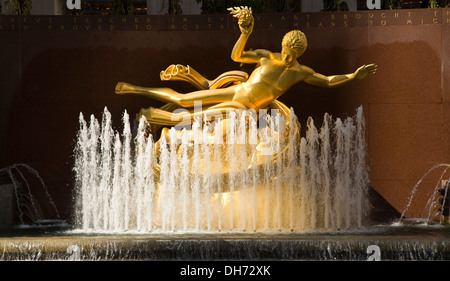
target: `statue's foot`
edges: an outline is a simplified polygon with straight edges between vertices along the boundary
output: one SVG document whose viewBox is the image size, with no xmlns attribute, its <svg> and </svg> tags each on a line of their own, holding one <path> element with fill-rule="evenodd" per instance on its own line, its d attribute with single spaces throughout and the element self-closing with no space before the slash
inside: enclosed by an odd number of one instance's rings
<svg viewBox="0 0 450 281">
<path fill-rule="evenodd" d="M 121 95 L 122 94 L 126 94 L 135 93 L 135 91 L 134 86 L 128 83 L 124 82 L 118 82 L 115 88 L 115 94 Z"/>
</svg>

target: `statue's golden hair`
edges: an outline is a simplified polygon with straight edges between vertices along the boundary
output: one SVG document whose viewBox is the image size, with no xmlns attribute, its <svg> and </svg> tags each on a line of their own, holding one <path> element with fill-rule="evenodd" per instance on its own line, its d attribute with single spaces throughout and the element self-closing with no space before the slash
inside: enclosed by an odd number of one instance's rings
<svg viewBox="0 0 450 281">
<path fill-rule="evenodd" d="M 296 52 L 300 55 L 306 50 L 307 46 L 307 40 L 305 34 L 299 30 L 293 30 L 289 32 L 283 37 L 282 44 L 282 46 L 284 46 L 288 47 Z"/>
</svg>

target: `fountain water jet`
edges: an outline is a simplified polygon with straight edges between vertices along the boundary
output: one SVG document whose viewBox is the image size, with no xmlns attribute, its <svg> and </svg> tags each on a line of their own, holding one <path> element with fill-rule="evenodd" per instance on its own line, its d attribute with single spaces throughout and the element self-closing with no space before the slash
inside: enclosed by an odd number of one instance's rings
<svg viewBox="0 0 450 281">
<path fill-rule="evenodd" d="M 443 168 L 439 178 L 436 183 L 435 187 L 424 208 L 421 218 L 419 218 L 419 222 L 426 224 L 432 223 L 438 220 L 439 224 L 443 224 L 445 215 L 444 212 L 444 208 L 437 210 L 438 202 L 437 197 L 439 190 L 439 188 L 442 184 L 444 194 L 442 194 L 444 201 L 440 204 L 445 205 L 445 198 L 447 198 L 448 189 L 447 180 L 443 180 L 446 174 L 450 167 L 450 164 L 440 163 L 430 168 L 419 180 L 413 188 L 410 193 L 408 201 L 399 219 L 394 225 L 401 225 L 405 217 L 407 212 L 413 201 L 415 195 L 419 187 L 425 178 L 431 173 L 439 168 Z M 438 216 L 438 219 L 435 217 Z"/>
<path fill-rule="evenodd" d="M 166 143 L 163 137 L 158 158 L 154 150 L 155 145 L 147 123 L 144 118 L 140 119 L 136 136 L 132 137 L 128 113 L 123 114 L 123 134 L 113 133 L 111 116 L 106 107 L 100 124 L 92 114 L 89 125 L 80 113 L 80 126 L 75 154 L 75 170 L 77 191 L 77 227 L 83 231 L 100 232 L 227 232 L 231 231 L 246 232 L 328 230 L 361 227 L 368 208 L 367 199 L 368 179 L 365 161 L 364 121 L 362 108 L 358 109 L 355 117 L 334 121 L 327 113 L 319 133 L 312 118 L 308 119 L 306 138 L 301 138 L 298 133 L 298 122 L 292 110 L 287 128 L 278 116 L 266 116 L 265 126 L 256 127 L 258 121 L 249 116 L 248 129 L 241 114 L 231 115 L 231 130 L 224 141 L 210 137 L 209 131 L 218 131 L 218 124 L 194 122 L 192 132 L 183 131 L 181 140 L 177 141 L 175 128 L 170 129 L 170 141 Z M 262 154 L 268 149 L 278 154 Z M 189 142 L 191 132 L 194 137 L 193 142 Z M 249 140 L 260 139 L 258 144 Z"/>
<path fill-rule="evenodd" d="M 18 213 L 18 220 L 19 225 L 37 224 L 58 224 L 63 223 L 55 203 L 44 181 L 36 169 L 27 164 L 19 163 L 0 169 L 0 176 L 7 176 L 13 187 L 16 202 L 15 203 Z M 35 188 L 40 186 L 41 189 Z M 7 212 L 10 210 L 5 210 L 3 211 Z"/>
</svg>

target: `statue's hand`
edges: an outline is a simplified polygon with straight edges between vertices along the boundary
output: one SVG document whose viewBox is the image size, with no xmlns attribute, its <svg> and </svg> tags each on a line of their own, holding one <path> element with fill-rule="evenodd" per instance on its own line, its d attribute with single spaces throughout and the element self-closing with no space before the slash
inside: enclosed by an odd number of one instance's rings
<svg viewBox="0 0 450 281">
<path fill-rule="evenodd" d="M 242 7 L 227 8 L 230 12 L 230 14 L 237 18 L 238 18 L 238 22 L 240 29 L 243 34 L 250 34 L 253 30 L 254 23 L 254 19 L 252 15 L 252 11 L 251 8 L 240 6 Z"/>
<path fill-rule="evenodd" d="M 368 64 L 370 65 L 364 65 L 358 68 L 355 72 L 355 79 L 360 80 L 364 79 L 369 76 L 375 74 L 377 69 L 377 65 L 373 64 Z"/>
</svg>

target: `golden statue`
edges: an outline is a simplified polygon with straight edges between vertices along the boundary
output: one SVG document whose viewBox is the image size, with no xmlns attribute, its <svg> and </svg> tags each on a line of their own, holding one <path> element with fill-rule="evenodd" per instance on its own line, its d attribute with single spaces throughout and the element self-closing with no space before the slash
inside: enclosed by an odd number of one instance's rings
<svg viewBox="0 0 450 281">
<path fill-rule="evenodd" d="M 201 90 L 185 94 L 179 93 L 169 88 L 153 88 L 141 87 L 122 82 L 118 83 L 115 90 L 116 94 L 141 94 L 169 104 L 160 109 L 152 108 L 142 110 L 140 114 L 146 117 L 149 123 L 170 126 L 181 125 L 189 123 L 196 117 L 216 118 L 225 116 L 226 112 L 233 110 L 253 110 L 257 112 L 261 109 L 275 108 L 288 115 L 289 109 L 277 99 L 285 93 L 295 84 L 302 81 L 313 85 L 325 87 L 334 87 L 343 85 L 354 80 L 361 80 L 375 73 L 377 68 L 376 64 L 363 65 L 354 72 L 349 74 L 326 76 L 318 73 L 306 66 L 298 63 L 297 59 L 304 53 L 307 47 L 307 40 L 305 34 L 298 30 L 292 30 L 284 36 L 280 53 L 262 49 L 245 51 L 245 46 L 249 37 L 253 30 L 254 23 L 251 8 L 243 7 L 228 8 L 232 15 L 237 18 L 241 34 L 232 51 L 231 58 L 237 62 L 258 65 L 249 77 L 245 72 L 237 71 L 226 72 L 211 82 L 205 78 L 189 66 L 171 65 L 161 73 L 161 80 L 181 80 L 189 82 Z M 202 110 L 192 111 L 197 102 L 201 102 Z M 192 109 L 179 112 L 170 112 L 179 107 Z M 227 118 L 223 118 L 222 128 L 226 129 Z M 167 130 L 163 131 L 161 137 L 168 137 Z M 226 130 L 222 133 L 226 136 Z"/>
</svg>

